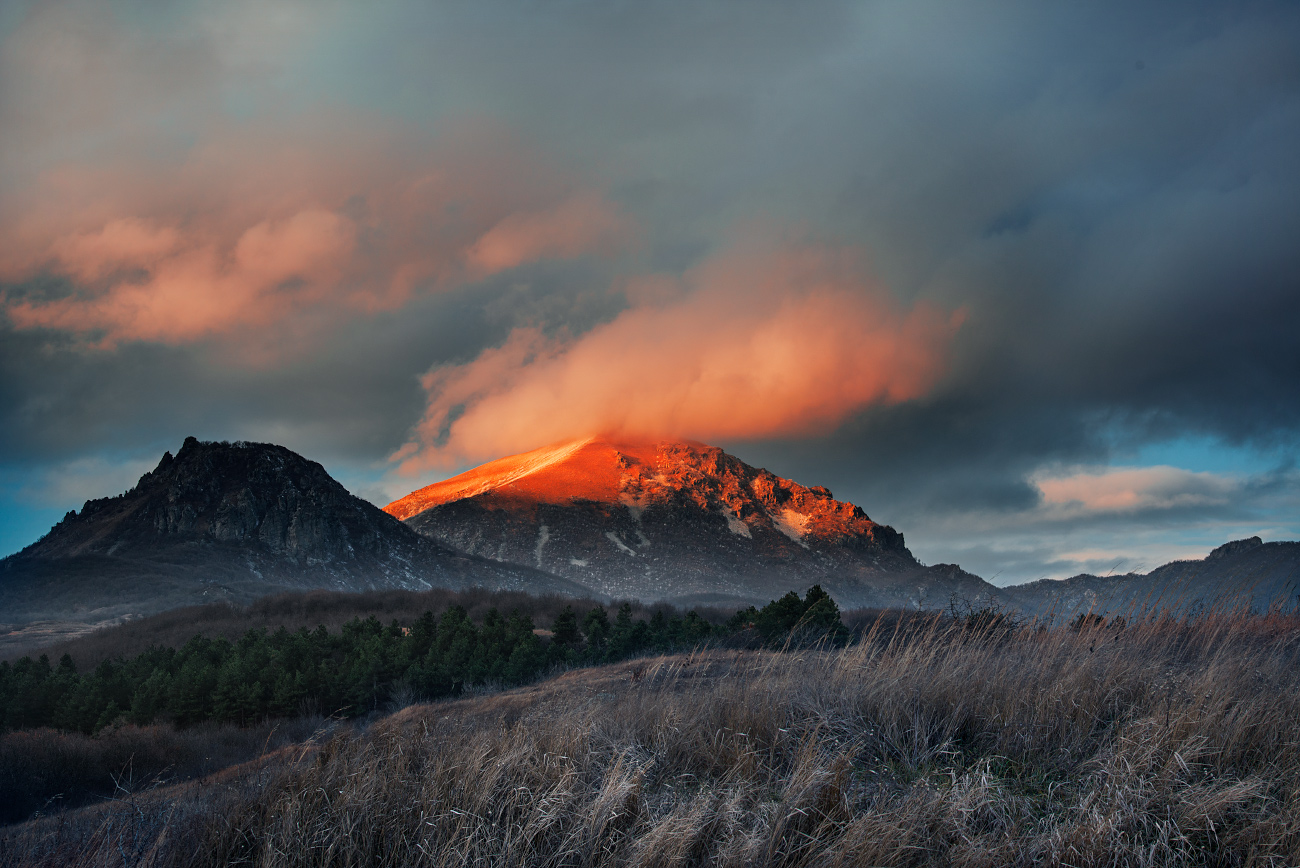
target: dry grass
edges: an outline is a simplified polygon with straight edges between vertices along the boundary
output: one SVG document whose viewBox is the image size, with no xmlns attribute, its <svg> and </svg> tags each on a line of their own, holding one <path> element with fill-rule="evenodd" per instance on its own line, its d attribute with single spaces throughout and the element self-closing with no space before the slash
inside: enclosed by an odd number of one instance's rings
<svg viewBox="0 0 1300 868">
<path fill-rule="evenodd" d="M 169 726 L 118 726 L 91 736 L 45 728 L 0 734 L 0 823 L 11 823 L 39 813 L 49 814 L 108 798 L 117 798 L 175 782 L 207 777 L 249 760 L 333 730 L 339 722 L 318 717 L 301 717 L 290 720 L 277 720 L 243 728 L 228 724 L 206 723 L 180 730 Z"/>
<path fill-rule="evenodd" d="M 206 816 L 194 794 L 159 795 L 135 818 L 122 807 L 81 818 L 79 850 L 57 850 L 50 822 L 14 828 L 0 850 L 10 864 L 80 864 L 429 865 L 1247 865 L 1300 865 L 1300 625 L 1292 618 L 1223 616 L 1184 622 L 1150 622 L 1126 629 L 971 632 L 941 620 L 895 633 L 883 628 L 847 651 L 781 653 L 717 651 L 572 672 L 544 684 L 504 693 L 406 709 L 358 733 L 336 735 L 314 753 L 289 755 L 213 795 Z"/>
</svg>

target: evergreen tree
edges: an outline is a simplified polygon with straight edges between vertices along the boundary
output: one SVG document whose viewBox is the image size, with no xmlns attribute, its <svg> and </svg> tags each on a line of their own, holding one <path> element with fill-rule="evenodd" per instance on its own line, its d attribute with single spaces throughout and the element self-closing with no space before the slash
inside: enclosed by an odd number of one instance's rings
<svg viewBox="0 0 1300 868">
<path fill-rule="evenodd" d="M 583 619 L 582 625 L 588 647 L 589 656 L 596 660 L 599 652 L 606 644 L 610 630 L 610 626 L 605 608 L 597 606 L 587 612 Z"/>
<path fill-rule="evenodd" d="M 579 617 L 570 605 L 555 618 L 549 644 L 538 637 L 531 618 L 516 609 L 507 617 L 493 609 L 476 625 L 461 606 L 450 606 L 439 619 L 427 611 L 407 630 L 395 620 L 385 627 L 374 617 L 352 620 L 336 634 L 319 625 L 314 631 L 249 630 L 235 642 L 195 636 L 179 649 L 152 647 L 131 659 L 106 660 L 89 673 L 79 673 L 71 656 L 65 654 L 53 668 L 47 656 L 0 663 L 0 730 L 50 726 L 92 734 L 123 719 L 142 725 L 166 719 L 181 727 L 212 719 L 245 726 L 269 716 L 286 717 L 305 712 L 358 715 L 376 710 L 391 697 L 395 684 L 409 685 L 421 700 L 456 695 L 470 685 L 493 681 L 514 685 L 540 677 L 550 666 L 615 661 L 649 650 L 689 649 L 718 636 L 753 629 L 777 647 L 791 638 L 840 641 L 846 636 L 836 604 L 824 590 L 814 585 L 802 600 L 793 591 L 757 611 L 750 606 L 716 629 L 695 611 L 673 618 L 657 609 L 649 621 L 634 619 L 630 603 L 621 604 L 611 623 L 604 607 L 596 606 Z"/>
</svg>

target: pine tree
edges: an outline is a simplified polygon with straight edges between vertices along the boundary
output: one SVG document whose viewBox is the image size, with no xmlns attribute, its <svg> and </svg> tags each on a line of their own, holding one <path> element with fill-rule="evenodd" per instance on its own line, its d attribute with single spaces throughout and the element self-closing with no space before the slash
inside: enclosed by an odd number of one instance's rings
<svg viewBox="0 0 1300 868">
<path fill-rule="evenodd" d="M 552 642 L 562 647 L 572 647 L 577 645 L 581 639 L 581 633 L 579 627 L 577 616 L 572 606 L 566 606 L 564 610 L 557 616 L 551 628 L 553 633 Z"/>
</svg>

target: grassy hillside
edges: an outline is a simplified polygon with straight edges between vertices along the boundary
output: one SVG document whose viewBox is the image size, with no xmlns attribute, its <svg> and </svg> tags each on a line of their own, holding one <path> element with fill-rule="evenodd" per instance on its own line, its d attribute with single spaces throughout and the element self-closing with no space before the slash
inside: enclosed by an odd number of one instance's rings
<svg viewBox="0 0 1300 868">
<path fill-rule="evenodd" d="M 405 709 L 364 729 L 337 732 L 318 746 L 284 750 L 211 781 L 123 796 L 123 801 L 9 828 L 0 847 L 5 864 L 209 864 L 304 865 L 871 865 L 1275 865 L 1300 863 L 1300 622 L 1293 618 L 1213 616 L 1190 622 L 1154 621 L 1129 626 L 1018 630 L 935 618 L 925 630 L 881 628 L 843 651 L 719 651 L 641 660 L 565 674 L 526 688 Z"/>
<path fill-rule="evenodd" d="M 819 587 L 802 598 L 792 592 L 762 608 L 739 611 L 724 623 L 710 623 L 693 611 L 682 615 L 656 610 L 648 620 L 634 618 L 632 604 L 622 604 L 612 618 L 598 604 L 579 612 L 567 604 L 544 631 L 520 607 L 505 615 L 491 607 L 476 622 L 462 604 L 449 605 L 438 617 L 429 609 L 406 628 L 394 618 L 387 627 L 374 616 L 353 619 L 333 633 L 322 623 L 315 630 L 253 627 L 231 642 L 219 630 L 286 614 L 299 617 L 335 615 L 384 600 L 366 597 L 276 598 L 253 610 L 209 609 L 213 621 L 188 620 L 188 630 L 206 629 L 179 648 L 153 645 L 135 656 L 119 655 L 82 670 L 67 652 L 54 665 L 47 655 L 0 662 L 0 824 L 21 821 L 53 806 L 61 810 L 114 796 L 119 778 L 175 780 L 213 771 L 212 754 L 226 757 L 226 765 L 258 755 L 246 731 L 307 718 L 323 722 L 377 716 L 383 709 L 531 682 L 557 671 L 697 648 L 703 644 L 777 647 L 848 639 L 836 606 Z M 441 602 L 517 602 L 540 612 L 552 601 L 497 595 L 445 595 Z M 100 636 L 95 649 L 130 647 L 136 624 Z M 219 742 L 217 749 L 204 747 L 205 738 Z"/>
</svg>

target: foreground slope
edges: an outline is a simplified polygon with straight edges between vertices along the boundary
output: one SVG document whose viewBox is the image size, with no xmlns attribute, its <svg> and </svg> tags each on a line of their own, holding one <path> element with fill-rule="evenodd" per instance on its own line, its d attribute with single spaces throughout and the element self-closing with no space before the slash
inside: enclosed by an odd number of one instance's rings
<svg viewBox="0 0 1300 868">
<path fill-rule="evenodd" d="M 174 457 L 169 453 L 129 491 L 116 497 L 88 501 L 80 512 L 71 512 L 41 540 L 0 562 L 0 611 L 7 622 L 47 618 L 98 620 L 126 613 L 149 613 L 177 606 L 223 599 L 245 600 L 277 590 L 319 588 L 346 590 L 479 586 L 573 593 L 586 591 L 577 584 L 527 568 L 513 567 L 455 552 L 418 535 L 376 507 L 352 495 L 320 466 L 281 446 L 254 443 L 205 443 L 190 437 Z"/>
<path fill-rule="evenodd" d="M 1300 586 L 1300 542 L 1289 541 L 1265 543 L 1257 536 L 1220 545 L 1204 559 L 1170 562 L 1148 573 L 1111 576 L 1079 575 L 1063 580 L 1043 580 L 1002 589 L 1022 612 L 1037 615 L 1057 614 L 1066 617 L 1087 612 L 1101 614 L 1160 608 L 1186 611 L 1194 607 L 1253 608 L 1259 612 L 1277 606 L 1289 609 L 1296 605 Z"/>
<path fill-rule="evenodd" d="M 954 598 L 975 603 L 999 598 L 996 588 L 954 566 L 925 567 L 913 557 L 900 533 L 869 518 L 857 505 L 836 500 L 825 487 L 807 487 L 751 466 L 717 448 L 687 441 L 645 441 L 588 438 L 497 460 L 443 482 L 432 484 L 388 505 L 385 510 L 429 538 L 466 551 L 555 573 L 611 596 L 684 602 L 761 601 L 820 582 L 844 607 L 887 606 L 942 609 Z"/>
<path fill-rule="evenodd" d="M 474 866 L 857 865 L 939 866 L 1120 865 L 1300 865 L 1300 680 L 1295 619 L 1209 619 L 1195 623 L 1153 622 L 1125 629 L 982 631 L 950 622 L 914 630 L 878 629 L 860 644 L 835 653 L 707 651 L 577 671 L 512 691 L 408 708 L 365 729 L 290 748 L 219 774 L 0 830 L 0 865 Z M 126 727 L 105 739 L 125 741 L 133 733 Z"/>
</svg>

